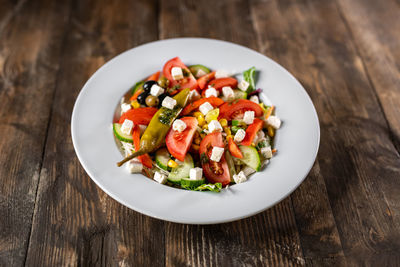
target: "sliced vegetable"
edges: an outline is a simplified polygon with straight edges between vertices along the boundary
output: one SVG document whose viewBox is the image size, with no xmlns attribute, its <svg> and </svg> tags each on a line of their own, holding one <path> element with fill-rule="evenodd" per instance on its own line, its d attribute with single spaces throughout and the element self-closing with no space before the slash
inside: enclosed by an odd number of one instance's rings
<svg viewBox="0 0 400 267">
<path fill-rule="evenodd" d="M 141 108 L 131 109 L 120 116 L 119 123 L 121 124 L 126 120 L 124 119 L 128 119 L 134 122 L 134 124 L 148 125 L 151 120 L 156 112 L 157 112 L 157 108 L 147 107 L 143 107 L 145 108 Z"/>
<path fill-rule="evenodd" d="M 196 180 L 192 180 L 188 178 L 182 178 L 180 181 L 181 186 L 186 189 L 190 189 L 193 190 L 205 183 L 205 179 Z"/>
<path fill-rule="evenodd" d="M 236 88 L 238 83 L 238 82 L 235 78 L 229 77 L 225 77 L 227 78 L 220 78 L 212 80 L 207 84 L 213 87 L 218 90 L 219 89 L 221 89 L 226 86 L 230 86 L 232 88 Z"/>
<path fill-rule="evenodd" d="M 261 130 L 263 126 L 264 121 L 257 118 L 255 118 L 253 124 L 249 125 L 246 130 L 246 134 L 244 139 L 242 140 L 241 144 L 245 146 L 247 146 L 251 145 L 253 141 L 259 130 Z"/>
<path fill-rule="evenodd" d="M 210 69 L 203 65 L 199 64 L 195 65 L 192 65 L 188 67 L 191 73 L 196 77 L 198 76 L 198 71 L 201 70 L 206 74 L 210 73 L 211 71 Z"/>
<path fill-rule="evenodd" d="M 191 103 L 184 108 L 182 112 L 182 115 L 186 115 L 190 113 L 206 102 L 209 102 L 214 108 L 217 107 L 222 106 L 220 105 L 224 104 L 224 101 L 217 97 L 210 97 L 208 98 L 203 98 Z"/>
<path fill-rule="evenodd" d="M 163 68 L 163 75 L 168 79 L 170 83 L 169 86 L 172 87 L 179 85 L 179 89 L 184 89 L 188 88 L 193 89 L 197 88 L 197 81 L 190 71 L 180 59 L 179 57 L 175 57 L 167 62 L 166 63 Z M 174 80 L 172 76 L 171 71 L 173 67 L 181 67 L 184 74 L 184 78 L 178 81 Z"/>
<path fill-rule="evenodd" d="M 242 159 L 243 157 L 242 153 L 241 152 L 241 151 L 237 145 L 234 141 L 233 138 L 228 138 L 228 148 L 232 156 L 234 156 L 234 157 Z"/>
<path fill-rule="evenodd" d="M 153 74 L 147 78 L 147 81 L 154 80 L 152 81 L 157 81 L 160 75 L 160 71 L 157 71 L 157 72 Z"/>
<path fill-rule="evenodd" d="M 243 145 L 239 146 L 239 148 L 241 151 L 243 155 L 243 158 L 239 160 L 243 162 L 243 163 L 257 171 L 259 171 L 261 167 L 261 164 L 260 157 L 257 151 L 254 147 L 250 146 L 244 146 Z"/>
<path fill-rule="evenodd" d="M 234 182 L 233 175 L 237 174 L 236 173 L 235 165 L 231 154 L 229 151 L 225 151 L 225 158 L 228 165 L 229 170 L 231 179 L 231 182 Z"/>
<path fill-rule="evenodd" d="M 171 156 L 167 149 L 166 148 L 162 148 L 158 150 L 157 151 L 155 155 L 155 160 L 157 165 L 161 168 L 168 171 L 172 168 L 170 168 L 168 166 L 168 162 L 171 158 Z"/>
<path fill-rule="evenodd" d="M 232 104 L 227 103 L 223 104 L 220 108 L 220 114 L 219 119 L 224 118 L 228 120 L 234 119 L 235 118 L 241 115 L 246 111 L 254 111 L 255 113 L 255 117 L 259 117 L 259 116 L 263 115 L 263 111 L 261 107 L 257 104 L 249 100 L 243 99 L 239 99 L 236 103 L 232 103 Z"/>
<path fill-rule="evenodd" d="M 219 115 L 219 109 L 217 108 L 215 109 L 214 109 L 208 112 L 205 117 L 206 122 L 209 123 L 213 120 L 217 120 Z"/>
<path fill-rule="evenodd" d="M 184 117 L 180 119 L 186 124 L 186 129 L 182 132 L 175 131 L 171 128 L 167 134 L 166 139 L 166 143 L 168 150 L 171 154 L 173 156 L 179 160 L 183 161 L 193 141 L 193 138 L 197 128 L 198 122 L 196 118 L 192 117 Z"/>
<path fill-rule="evenodd" d="M 140 88 L 139 88 L 135 91 L 130 99 L 130 101 L 136 100 L 141 93 L 143 93 L 143 89 L 141 85 Z"/>
<path fill-rule="evenodd" d="M 245 81 L 246 81 L 250 84 L 249 85 L 247 89 L 248 94 L 249 93 L 255 90 L 255 79 L 256 71 L 255 67 L 251 67 L 251 68 L 243 72 L 243 76 Z"/>
<path fill-rule="evenodd" d="M 208 83 L 209 83 L 210 80 L 214 79 L 215 75 L 215 71 L 210 73 L 209 73 L 203 76 L 197 80 L 198 85 L 201 90 L 202 88 L 202 90 L 206 88 Z"/>
<path fill-rule="evenodd" d="M 274 109 L 274 106 L 270 106 L 265 113 L 265 119 L 268 119 L 269 115 L 270 117 Z"/>
<path fill-rule="evenodd" d="M 113 123 L 113 131 L 117 139 L 119 139 L 121 141 L 126 142 L 133 143 L 133 140 L 131 135 L 127 135 L 121 131 L 121 125 L 123 124 L 117 123 Z"/>
<path fill-rule="evenodd" d="M 134 93 L 137 92 L 140 88 L 141 90 L 144 83 L 144 81 L 140 81 L 136 83 L 131 89 L 132 95 L 136 94 Z"/>
<path fill-rule="evenodd" d="M 190 169 L 194 167 L 194 165 L 192 157 L 190 154 L 187 154 L 182 163 L 177 166 L 179 167 L 171 169 L 171 171 L 168 177 L 168 180 L 175 183 L 179 183 L 183 178 L 187 178 L 189 177 Z"/>
<path fill-rule="evenodd" d="M 220 183 L 217 183 L 213 184 L 203 184 L 198 187 L 192 191 L 205 191 L 220 192 L 220 191 L 222 188 L 222 184 Z M 184 188 L 187 189 L 189 188 Z"/>
<path fill-rule="evenodd" d="M 138 125 L 135 125 L 132 131 L 133 144 L 134 144 L 135 151 L 138 151 L 140 147 L 140 129 Z M 149 155 L 148 154 L 144 154 L 139 156 L 138 157 L 139 161 L 145 166 L 148 168 L 152 168 L 152 161 Z"/>
<path fill-rule="evenodd" d="M 225 101 L 226 102 L 232 102 L 238 99 L 247 99 L 247 95 L 248 95 L 247 93 L 243 91 L 238 89 L 234 89 L 233 92 L 234 90 L 234 96 L 233 98 L 228 100 L 225 96 L 221 96 L 221 99 Z"/>
</svg>

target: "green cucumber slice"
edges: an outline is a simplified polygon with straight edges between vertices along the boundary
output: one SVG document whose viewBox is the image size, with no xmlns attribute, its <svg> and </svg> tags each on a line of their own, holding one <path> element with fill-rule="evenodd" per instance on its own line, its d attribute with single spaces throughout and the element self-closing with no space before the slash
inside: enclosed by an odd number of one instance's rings
<svg viewBox="0 0 400 267">
<path fill-rule="evenodd" d="M 198 65 L 192 65 L 188 67 L 191 73 L 197 78 L 200 78 L 197 75 L 197 73 L 200 69 L 204 71 L 207 74 L 211 72 L 211 70 L 205 66 L 200 64 L 196 64 Z"/>
<path fill-rule="evenodd" d="M 247 93 L 238 89 L 234 89 L 233 92 L 234 90 L 234 98 L 230 99 L 228 99 L 224 96 L 219 97 L 224 101 L 227 102 L 232 102 L 238 99 L 247 99 Z"/>
<path fill-rule="evenodd" d="M 133 140 L 132 135 L 127 135 L 121 131 L 121 127 L 122 125 L 118 123 L 113 123 L 113 130 L 115 137 L 121 141 L 126 142 L 133 143 Z"/>
<path fill-rule="evenodd" d="M 182 178 L 180 182 L 181 186 L 185 188 L 195 189 L 196 188 L 201 185 L 205 183 L 205 179 L 195 180 L 191 180 L 188 178 Z"/>
<path fill-rule="evenodd" d="M 171 169 L 172 168 L 168 167 L 168 162 L 171 158 L 171 156 L 167 149 L 166 148 L 162 148 L 158 150 L 157 149 L 155 156 L 155 160 L 157 165 L 161 168 L 165 170 L 170 171 Z"/>
<path fill-rule="evenodd" d="M 136 83 L 131 89 L 132 95 L 137 91 L 137 90 L 142 89 L 144 82 L 145 81 L 140 81 Z"/>
<path fill-rule="evenodd" d="M 175 168 L 172 168 L 170 173 L 168 177 L 168 180 L 174 183 L 180 182 L 182 178 L 187 178 L 189 177 L 190 169 L 195 167 L 194 166 L 193 160 L 190 154 L 187 154 L 183 163 L 179 164 L 179 166 Z"/>
<path fill-rule="evenodd" d="M 261 167 L 261 164 L 260 157 L 256 149 L 257 148 L 255 148 L 251 146 L 239 146 L 239 148 L 241 151 L 243 155 L 243 158 L 239 160 L 243 162 L 243 163 L 257 171 L 259 171 Z"/>
</svg>

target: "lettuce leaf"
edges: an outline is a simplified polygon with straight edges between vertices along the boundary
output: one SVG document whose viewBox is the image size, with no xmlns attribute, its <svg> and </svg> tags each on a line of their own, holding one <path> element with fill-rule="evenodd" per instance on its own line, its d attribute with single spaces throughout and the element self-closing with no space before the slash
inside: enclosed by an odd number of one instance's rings
<svg viewBox="0 0 400 267">
<path fill-rule="evenodd" d="M 193 188 L 189 186 L 181 185 L 184 189 L 195 191 L 205 191 L 220 192 L 220 191 L 222 188 L 222 184 L 220 183 L 217 183 L 213 184 L 203 184 L 195 188 Z"/>
<path fill-rule="evenodd" d="M 255 90 L 255 84 L 256 68 L 254 66 L 249 69 L 243 72 L 243 76 L 244 80 L 248 82 L 249 84 L 249 86 L 247 90 L 247 93 L 249 93 Z"/>
</svg>

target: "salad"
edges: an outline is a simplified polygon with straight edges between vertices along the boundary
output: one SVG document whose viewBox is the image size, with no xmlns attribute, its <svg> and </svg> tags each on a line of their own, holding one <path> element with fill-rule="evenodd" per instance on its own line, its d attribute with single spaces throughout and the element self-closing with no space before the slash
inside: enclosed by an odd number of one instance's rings
<svg viewBox="0 0 400 267">
<path fill-rule="evenodd" d="M 188 190 L 218 192 L 223 188 L 232 184 L 245 182 L 251 174 L 261 170 L 276 153 L 276 149 L 272 148 L 276 130 L 280 128 L 281 121 L 274 113 L 274 106 L 262 103 L 259 98 L 260 89 L 256 89 L 255 82 L 256 71 L 255 67 L 245 70 L 240 80 L 223 69 L 214 71 L 203 65 L 186 66 L 179 57 L 175 57 L 164 64 L 162 72 L 158 71 L 142 81 L 137 82 L 132 88 L 129 97 L 122 98 L 120 107 L 121 115 L 113 124 L 113 130 L 118 146 L 125 156 L 118 166 L 125 164 L 130 173 L 142 173 L 159 183 Z"/>
</svg>

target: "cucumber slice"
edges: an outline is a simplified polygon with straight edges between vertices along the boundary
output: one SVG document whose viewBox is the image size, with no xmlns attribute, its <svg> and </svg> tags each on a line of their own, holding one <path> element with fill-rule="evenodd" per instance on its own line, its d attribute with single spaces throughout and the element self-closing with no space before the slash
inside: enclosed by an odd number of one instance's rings
<svg viewBox="0 0 400 267">
<path fill-rule="evenodd" d="M 190 169 L 195 167 L 194 166 L 193 160 L 190 154 L 186 154 L 184 162 L 177 167 L 172 169 L 168 177 L 168 180 L 174 183 L 177 183 L 181 181 L 181 179 L 189 177 Z"/>
<path fill-rule="evenodd" d="M 255 148 L 251 146 L 239 146 L 239 148 L 241 151 L 243 155 L 243 159 L 239 159 L 248 166 L 252 168 L 257 171 L 259 171 L 261 167 L 261 164 L 260 157 L 256 149 L 257 148 Z"/>
<path fill-rule="evenodd" d="M 206 73 L 207 74 L 211 72 L 211 70 L 205 66 L 200 64 L 196 64 L 198 65 L 192 65 L 188 67 L 191 73 L 197 78 L 200 78 L 196 76 L 198 75 L 197 74 L 200 69 Z"/>
<path fill-rule="evenodd" d="M 231 155 L 229 151 L 227 150 L 225 153 L 225 159 L 227 163 L 230 174 L 231 180 L 231 182 L 234 182 L 233 175 L 237 174 L 236 173 L 236 171 L 235 167 L 234 162 Z"/>
<path fill-rule="evenodd" d="M 121 131 L 121 124 L 117 123 L 113 123 L 113 130 L 115 137 L 121 141 L 126 142 L 133 143 L 133 140 L 132 135 L 127 135 Z"/>
<path fill-rule="evenodd" d="M 132 95 L 138 90 L 142 88 L 144 83 L 144 81 L 140 81 L 136 83 L 131 89 L 132 91 Z"/>
<path fill-rule="evenodd" d="M 168 162 L 171 158 L 171 156 L 167 149 L 166 148 L 162 148 L 158 150 L 157 149 L 155 156 L 155 160 L 157 165 L 161 168 L 165 170 L 170 171 L 171 169 L 172 168 L 168 167 Z"/>
<path fill-rule="evenodd" d="M 247 99 L 247 93 L 238 89 L 234 89 L 233 92 L 234 90 L 234 97 L 233 99 L 229 99 L 229 100 L 224 96 L 219 97 L 224 101 L 227 102 L 232 102 L 238 99 Z"/>
<path fill-rule="evenodd" d="M 201 185 L 205 183 L 205 179 L 195 180 L 191 180 L 188 178 L 182 178 L 180 182 L 181 186 L 184 187 L 192 189 L 196 188 Z"/>
</svg>

